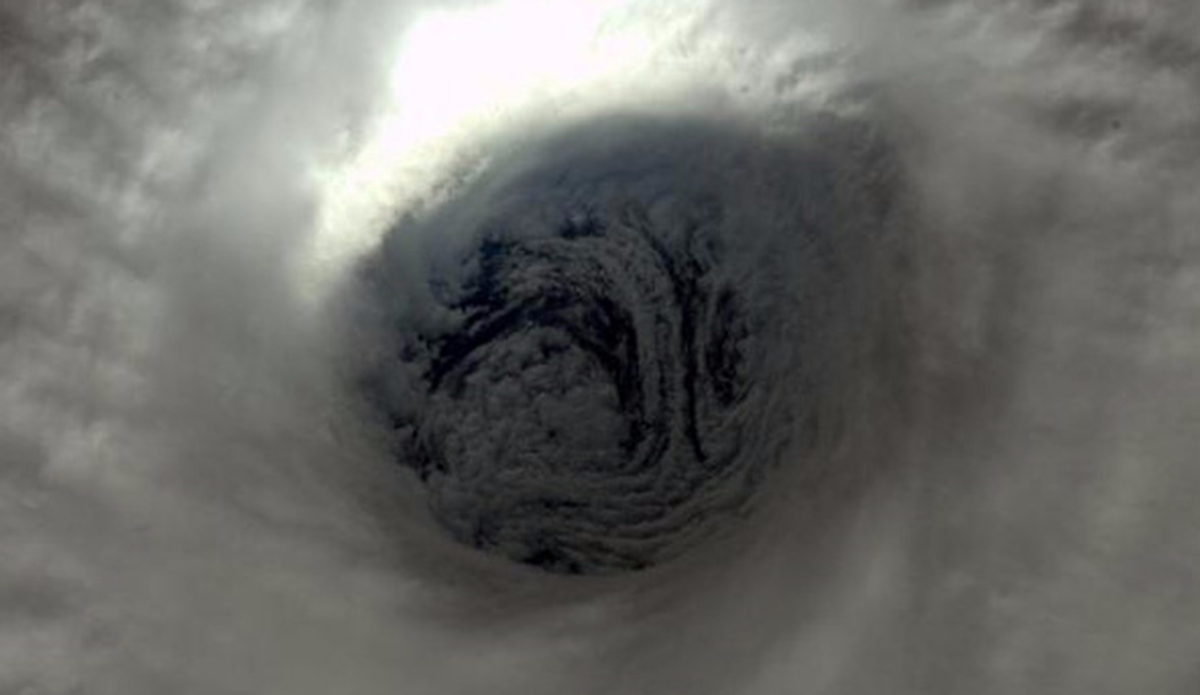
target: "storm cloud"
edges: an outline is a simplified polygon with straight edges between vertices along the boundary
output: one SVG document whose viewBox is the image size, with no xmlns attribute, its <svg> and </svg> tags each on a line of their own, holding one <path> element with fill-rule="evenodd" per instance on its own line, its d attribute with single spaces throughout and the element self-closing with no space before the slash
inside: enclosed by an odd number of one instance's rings
<svg viewBox="0 0 1200 695">
<path fill-rule="evenodd" d="M 1187 2 L 804 2 L 747 7 L 735 2 L 122 2 L 57 0 L 0 8 L 0 693 L 510 693 L 1192 692 L 1200 675 L 1200 515 L 1197 239 L 1200 199 L 1200 13 Z"/>
</svg>

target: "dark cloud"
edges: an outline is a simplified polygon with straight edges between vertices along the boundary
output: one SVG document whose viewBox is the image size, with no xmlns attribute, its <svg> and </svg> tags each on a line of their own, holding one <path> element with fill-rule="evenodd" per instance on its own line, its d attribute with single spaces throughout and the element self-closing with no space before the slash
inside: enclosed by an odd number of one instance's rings
<svg viewBox="0 0 1200 695">
<path fill-rule="evenodd" d="M 853 387 L 845 372 L 870 373 L 879 386 L 902 378 L 850 358 L 839 368 L 831 353 L 854 354 L 859 343 L 887 344 L 889 326 L 854 305 L 853 291 L 868 278 L 873 292 L 901 284 L 895 261 L 872 251 L 903 246 L 903 191 L 883 148 L 861 124 L 811 121 L 805 138 L 773 138 L 742 124 L 680 120 L 654 121 L 610 115 L 503 154 L 483 176 L 424 217 L 398 223 L 352 287 L 374 316 L 378 335 L 352 333 L 346 349 L 359 352 L 363 342 L 382 346 L 366 371 L 364 391 L 397 439 L 395 457 L 422 481 L 435 516 L 459 541 L 553 571 L 572 573 L 643 569 L 679 552 L 681 543 L 746 513 L 757 488 L 786 457 L 806 459 L 785 464 L 821 470 L 819 441 L 837 436 L 819 430 L 851 415 L 823 402 Z M 415 254 L 429 271 L 422 288 L 401 271 Z"/>
</svg>

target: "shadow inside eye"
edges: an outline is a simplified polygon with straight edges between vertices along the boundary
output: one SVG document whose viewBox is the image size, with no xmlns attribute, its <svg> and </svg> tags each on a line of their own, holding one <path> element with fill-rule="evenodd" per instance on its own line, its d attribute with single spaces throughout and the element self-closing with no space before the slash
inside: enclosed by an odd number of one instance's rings
<svg viewBox="0 0 1200 695">
<path fill-rule="evenodd" d="M 882 249 L 894 249 L 900 184 L 889 175 L 887 148 L 866 127 L 832 118 L 814 118 L 804 136 L 770 136 L 730 123 L 613 117 L 524 141 L 494 157 L 491 168 L 432 212 L 396 224 L 375 254 L 363 262 L 356 291 L 370 311 L 377 354 L 360 373 L 361 393 L 389 434 L 396 462 L 412 473 L 433 518 L 450 537 L 468 547 L 557 574 L 605 574 L 644 569 L 678 556 L 749 512 L 774 480 L 816 480 L 849 402 L 840 392 L 865 375 L 863 357 L 884 327 L 863 306 L 863 284 L 892 281 L 880 274 Z M 779 477 L 781 466 L 812 473 Z"/>
</svg>

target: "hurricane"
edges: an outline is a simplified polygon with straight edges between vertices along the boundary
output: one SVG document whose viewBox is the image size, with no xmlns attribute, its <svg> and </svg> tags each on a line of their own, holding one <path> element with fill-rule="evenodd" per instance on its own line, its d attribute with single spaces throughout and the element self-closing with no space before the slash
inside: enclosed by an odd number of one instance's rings
<svg viewBox="0 0 1200 695">
<path fill-rule="evenodd" d="M 0 695 L 524 695 L 1195 694 L 1200 637 L 1200 235 L 1200 6 L 1192 0 L 403 0 L 0 0 Z"/>
</svg>

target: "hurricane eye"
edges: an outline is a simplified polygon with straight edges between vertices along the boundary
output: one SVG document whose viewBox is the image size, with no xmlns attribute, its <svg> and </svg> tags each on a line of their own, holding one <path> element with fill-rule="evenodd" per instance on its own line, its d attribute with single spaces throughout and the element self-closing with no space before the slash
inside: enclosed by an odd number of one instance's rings
<svg viewBox="0 0 1200 695">
<path fill-rule="evenodd" d="M 853 268 L 845 256 L 873 235 L 886 236 L 893 210 L 887 189 L 844 189 L 861 160 L 861 143 L 831 138 L 817 147 L 784 146 L 723 125 L 624 120 L 546 137 L 507 166 L 500 164 L 429 214 L 395 225 L 378 253 L 364 264 L 362 291 L 379 311 L 381 357 L 365 372 L 366 399 L 386 423 L 396 462 L 414 475 L 433 517 L 452 538 L 467 546 L 558 574 L 597 574 L 643 569 L 678 556 L 752 508 L 785 449 L 813 447 L 792 435 L 798 420 L 816 421 L 829 404 L 833 365 L 826 354 L 855 309 L 841 305 L 854 274 L 868 270 Z M 396 270 L 416 265 L 430 270 L 418 282 Z M 423 263 L 402 264 L 403 254 L 428 253 Z"/>
</svg>

